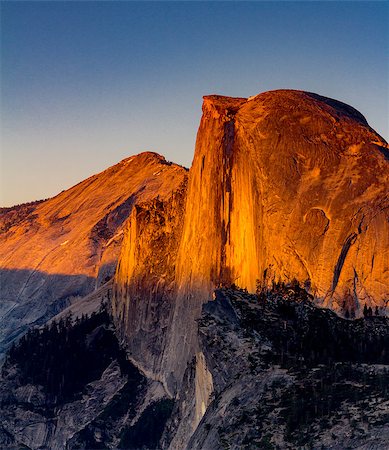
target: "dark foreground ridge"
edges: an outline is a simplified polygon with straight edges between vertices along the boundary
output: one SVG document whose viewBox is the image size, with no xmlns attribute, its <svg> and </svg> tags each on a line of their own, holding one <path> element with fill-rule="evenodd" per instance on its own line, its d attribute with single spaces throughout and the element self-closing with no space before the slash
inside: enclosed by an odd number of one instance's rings
<svg viewBox="0 0 389 450">
<path fill-rule="evenodd" d="M 213 389 L 212 400 L 188 445 L 188 449 L 233 449 L 338 448 L 382 448 L 389 435 L 389 318 L 375 316 L 354 320 L 342 319 L 330 310 L 316 307 L 305 290 L 296 285 L 281 285 L 254 295 L 235 288 L 216 290 L 215 300 L 205 304 L 198 325 L 200 347 L 212 376 Z M 103 307 L 99 312 L 73 320 L 69 316 L 40 329 L 32 330 L 10 350 L 3 368 L 0 393 L 2 424 L 0 428 L 0 448 L 61 449 L 167 449 L 177 431 L 177 416 L 191 395 L 185 386 L 174 401 L 166 396 L 158 383 L 149 379 L 128 361 L 116 338 L 108 311 Z M 185 376 L 190 386 L 193 368 L 190 363 Z"/>
<path fill-rule="evenodd" d="M 389 434 L 389 319 L 382 317 L 348 320 L 342 319 L 330 310 L 318 308 L 311 302 L 308 294 L 297 286 L 281 286 L 258 296 L 239 290 L 228 289 L 216 291 L 216 301 L 204 304 L 202 317 L 199 322 L 199 333 L 207 364 L 213 376 L 214 398 L 190 442 L 189 448 L 260 449 L 311 448 L 385 448 Z"/>
</svg>

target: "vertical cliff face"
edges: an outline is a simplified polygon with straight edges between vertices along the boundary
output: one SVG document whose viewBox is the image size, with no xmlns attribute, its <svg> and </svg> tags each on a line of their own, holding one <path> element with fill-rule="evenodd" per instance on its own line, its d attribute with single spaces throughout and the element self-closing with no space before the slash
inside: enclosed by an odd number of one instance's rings
<svg viewBox="0 0 389 450">
<path fill-rule="evenodd" d="M 233 203 L 232 174 L 234 157 L 235 115 L 239 107 L 246 100 L 242 99 L 227 99 L 213 96 L 204 100 L 203 113 L 197 138 L 195 155 L 190 173 L 186 205 L 181 238 L 176 264 L 176 290 L 173 300 L 173 310 L 172 323 L 167 352 L 163 362 L 163 371 L 172 390 L 181 378 L 185 367 L 182 363 L 197 351 L 197 325 L 194 319 L 200 316 L 202 304 L 207 301 L 215 287 L 221 283 L 231 283 L 231 278 L 227 250 L 230 238 L 231 210 Z"/>
<path fill-rule="evenodd" d="M 249 99 L 209 96 L 204 98 L 203 110 L 185 202 L 182 189 L 179 202 L 172 197 L 166 204 L 144 206 L 132 214 L 116 278 L 115 310 L 119 327 L 130 346 L 130 352 L 144 368 L 163 380 L 170 391 L 174 392 L 184 373 L 186 361 L 198 351 L 195 319 L 200 315 L 201 305 L 211 297 L 213 289 L 221 284 L 236 284 L 251 291 L 255 290 L 257 282 L 265 284 L 296 279 L 313 293 L 318 300 L 336 310 L 346 308 L 358 314 L 363 303 L 383 305 L 388 297 L 388 152 L 386 142 L 370 128 L 362 115 L 343 103 L 305 92 L 284 90 L 264 93 Z M 159 333 L 163 336 L 156 346 L 155 355 L 151 356 L 152 344 Z"/>
<path fill-rule="evenodd" d="M 158 380 L 166 345 L 166 340 L 171 329 L 172 301 L 175 295 L 175 266 L 178 247 L 181 236 L 186 188 L 186 179 L 183 179 L 181 185 L 168 196 L 140 204 L 135 207 L 126 225 L 121 253 L 115 277 L 115 282 L 113 294 L 112 309 L 118 331 L 127 345 L 130 357 L 146 374 Z"/>
<path fill-rule="evenodd" d="M 204 98 L 203 113 L 198 133 L 195 154 L 190 174 L 190 179 L 183 231 L 177 265 L 177 280 L 179 289 L 183 291 L 187 290 L 191 292 L 195 289 L 204 290 L 208 296 L 210 288 L 223 281 L 230 282 L 230 277 L 226 248 L 229 244 L 231 231 L 231 214 L 234 200 L 233 181 L 233 169 L 236 156 L 235 141 L 235 116 L 239 108 L 245 101 L 244 99 L 227 99 L 222 97 L 212 96 Z"/>
<path fill-rule="evenodd" d="M 204 99 L 203 116 L 198 135 L 195 157 L 191 171 L 183 235 L 177 265 L 178 290 L 192 292 L 199 288 L 209 293 L 209 288 L 221 283 L 234 283 L 253 291 L 257 282 L 289 281 L 295 278 L 310 287 L 317 297 L 331 303 L 336 310 L 345 297 L 352 296 L 356 302 L 382 304 L 388 293 L 388 176 L 388 148 L 386 142 L 371 129 L 361 114 L 345 104 L 313 94 L 296 91 L 275 91 L 262 94 L 248 100 L 211 96 Z"/>
<path fill-rule="evenodd" d="M 205 96 L 193 163 L 187 185 L 162 202 L 145 204 L 134 210 L 127 228 L 115 281 L 113 307 L 117 326 L 127 344 L 131 359 L 150 376 L 163 382 L 166 390 L 173 395 L 178 394 L 190 367 L 192 386 L 182 400 L 181 419 L 174 441 L 179 446 L 184 446 L 190 430 L 194 430 L 210 400 L 213 382 L 198 346 L 196 321 L 200 316 L 202 303 L 208 301 L 217 286 L 234 284 L 254 292 L 257 284 L 268 285 L 280 281 L 288 282 L 296 279 L 316 296 L 317 301 L 334 309 L 360 314 L 363 304 L 385 306 L 389 286 L 388 171 L 388 147 L 385 141 L 370 128 L 362 115 L 352 108 L 338 101 L 299 91 L 273 91 L 249 99 Z"/>
</svg>

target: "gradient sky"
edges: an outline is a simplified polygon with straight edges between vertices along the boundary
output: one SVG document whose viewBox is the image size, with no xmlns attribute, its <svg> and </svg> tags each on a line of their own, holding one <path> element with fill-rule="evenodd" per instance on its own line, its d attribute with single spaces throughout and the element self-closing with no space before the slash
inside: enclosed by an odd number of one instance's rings
<svg viewBox="0 0 389 450">
<path fill-rule="evenodd" d="M 311 91 L 346 102 L 363 113 L 372 127 L 388 141 L 389 2 L 98 2 L 32 2 L 1 2 L 1 207 L 51 196 L 130 155 L 149 150 L 163 154 L 168 159 L 189 167 L 192 160 L 203 95 L 214 93 L 243 97 L 278 88 L 291 88 Z"/>
</svg>

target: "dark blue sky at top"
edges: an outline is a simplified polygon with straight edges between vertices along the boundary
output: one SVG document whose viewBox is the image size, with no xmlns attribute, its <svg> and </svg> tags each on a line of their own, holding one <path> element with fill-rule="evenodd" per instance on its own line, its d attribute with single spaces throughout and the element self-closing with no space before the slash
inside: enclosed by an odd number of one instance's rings
<svg viewBox="0 0 389 450">
<path fill-rule="evenodd" d="M 196 133 L 201 113 L 201 95 L 216 93 L 233 96 L 250 96 L 270 89 L 289 88 L 308 90 L 344 101 L 359 109 L 379 133 L 388 139 L 388 2 L 56 2 L 1 2 L 1 17 L 2 204 L 10 204 L 50 196 L 128 156 L 146 150 L 157 151 L 171 160 L 189 166 L 192 160 Z"/>
</svg>

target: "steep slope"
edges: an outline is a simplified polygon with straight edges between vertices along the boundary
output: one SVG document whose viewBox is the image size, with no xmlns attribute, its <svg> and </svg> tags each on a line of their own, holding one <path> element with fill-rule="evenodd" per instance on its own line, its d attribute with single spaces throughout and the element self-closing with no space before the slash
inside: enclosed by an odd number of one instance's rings
<svg viewBox="0 0 389 450">
<path fill-rule="evenodd" d="M 159 198 L 136 206 L 133 210 L 124 230 L 125 235 L 114 281 L 112 309 L 117 327 L 117 331 L 123 341 L 127 342 L 131 357 L 142 369 L 145 373 L 158 379 L 168 339 L 170 334 L 174 304 L 171 299 L 175 297 L 175 265 L 181 234 L 186 191 L 186 184 L 184 183 L 168 198 L 163 200 Z M 165 382 L 164 376 L 161 381 Z"/>
<path fill-rule="evenodd" d="M 337 311 L 347 311 L 352 315 L 360 315 L 364 304 L 385 307 L 389 294 L 388 168 L 388 147 L 386 142 L 370 128 L 363 116 L 353 108 L 338 101 L 299 91 L 282 90 L 264 93 L 248 99 L 213 96 L 204 97 L 203 110 L 185 202 L 172 207 L 170 203 L 147 207 L 145 212 L 133 215 L 128 225 L 113 289 L 113 310 L 117 328 L 128 347 L 130 357 L 148 375 L 162 381 L 170 395 L 178 395 L 188 362 L 192 361 L 193 381 L 193 398 L 183 411 L 174 446 L 184 447 L 188 436 L 197 426 L 210 400 L 213 381 L 198 345 L 196 319 L 200 316 L 202 304 L 207 301 L 217 286 L 236 284 L 253 292 L 257 286 L 296 279 L 315 296 L 316 301 Z"/>
<path fill-rule="evenodd" d="M 3 210 L 1 216 L 1 250 L 0 261 L 1 295 L 0 305 L 1 321 L 1 347 L 5 347 L 32 323 L 43 322 L 68 305 L 71 300 L 86 295 L 113 276 L 122 239 L 122 226 L 136 204 L 159 197 L 163 199 L 167 197 L 185 181 L 186 169 L 168 162 L 159 154 L 147 152 L 125 159 L 118 164 L 84 181 L 51 199 L 31 205 Z"/>
</svg>

